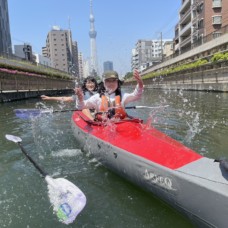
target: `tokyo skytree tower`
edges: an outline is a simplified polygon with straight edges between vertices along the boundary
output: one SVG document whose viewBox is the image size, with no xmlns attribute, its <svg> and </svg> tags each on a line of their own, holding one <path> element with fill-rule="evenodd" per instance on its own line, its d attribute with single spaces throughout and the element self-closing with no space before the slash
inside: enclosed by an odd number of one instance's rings
<svg viewBox="0 0 228 228">
<path fill-rule="evenodd" d="M 92 0 L 90 0 L 90 29 L 89 33 L 90 39 L 90 72 L 93 76 L 97 76 L 95 75 L 98 74 L 97 54 L 96 45 L 96 38 L 97 32 L 95 30 L 94 21 L 95 21 L 92 8 Z"/>
</svg>

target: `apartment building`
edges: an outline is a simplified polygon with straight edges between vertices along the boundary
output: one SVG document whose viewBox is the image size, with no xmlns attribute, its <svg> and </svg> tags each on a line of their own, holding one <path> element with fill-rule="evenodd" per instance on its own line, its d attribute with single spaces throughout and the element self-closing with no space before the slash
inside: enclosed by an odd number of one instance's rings
<svg viewBox="0 0 228 228">
<path fill-rule="evenodd" d="M 185 52 L 203 43 L 204 43 L 205 39 L 214 39 L 220 36 L 224 33 L 228 31 L 227 27 L 228 25 L 228 0 L 182 0 L 182 4 L 179 13 L 179 21 L 175 28 L 175 36 L 174 40 L 175 44 L 175 52 L 178 52 L 180 54 Z"/>
<path fill-rule="evenodd" d="M 90 66 L 89 62 L 90 60 L 89 58 L 85 59 L 84 58 L 82 53 L 80 51 L 78 55 L 79 67 L 79 77 L 81 81 L 85 78 L 89 76 L 91 76 L 90 71 Z"/>
<path fill-rule="evenodd" d="M 165 39 L 163 40 L 147 40 L 141 39 L 137 41 L 137 42 L 134 49 L 133 48 L 132 53 L 131 66 L 132 70 L 136 68 L 140 70 L 141 71 L 157 63 L 162 61 L 163 57 L 163 52 L 164 44 L 169 41 L 171 42 L 173 41 Z"/>
<path fill-rule="evenodd" d="M 73 75 L 76 75 L 74 76 L 79 77 L 79 66 L 78 51 L 78 45 L 76 41 L 73 41 L 72 44 L 72 70 L 71 70 Z"/>
<path fill-rule="evenodd" d="M 9 19 L 8 10 L 8 4 L 7 0 L 0 0 L 0 55 L 3 55 L 7 56 L 12 54 L 12 47 L 10 31 Z"/>
<path fill-rule="evenodd" d="M 34 55 L 36 58 L 35 63 L 36 61 L 37 65 L 42 65 L 47 67 L 51 67 L 52 69 L 53 65 L 53 64 L 49 58 L 45 57 L 42 55 L 38 54 L 34 54 Z"/>
<path fill-rule="evenodd" d="M 173 47 L 174 47 L 173 41 L 166 41 L 163 46 L 163 55 L 164 59 L 166 57 L 168 57 L 172 55 L 174 51 Z"/>
<path fill-rule="evenodd" d="M 79 73 L 79 78 L 82 79 L 84 78 L 84 74 L 83 61 L 83 56 L 82 52 L 78 52 L 78 59 Z"/>
<path fill-rule="evenodd" d="M 59 27 L 57 26 L 53 26 L 52 30 L 48 33 L 46 41 L 46 47 L 42 47 L 42 52 L 43 56 L 50 58 L 53 63 L 53 67 L 59 70 L 67 72 L 77 77 L 79 76 L 78 67 L 78 62 L 77 43 L 73 43 L 72 41 L 72 37 L 71 30 L 63 30 Z"/>
</svg>

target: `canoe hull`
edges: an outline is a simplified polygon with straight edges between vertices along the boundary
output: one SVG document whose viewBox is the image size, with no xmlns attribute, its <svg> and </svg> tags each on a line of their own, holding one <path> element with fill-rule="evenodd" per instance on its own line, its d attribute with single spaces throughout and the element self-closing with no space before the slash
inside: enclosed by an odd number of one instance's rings
<svg viewBox="0 0 228 228">
<path fill-rule="evenodd" d="M 221 176 L 221 167 L 211 159 L 200 157 L 194 161 L 174 169 L 169 168 L 123 149 L 111 143 L 93 135 L 93 126 L 85 123 L 84 128 L 78 123 L 83 120 L 74 113 L 72 120 L 72 126 L 73 132 L 82 150 L 90 153 L 103 165 L 114 172 L 135 184 L 145 189 L 186 215 L 199 226 L 206 227 L 227 227 L 228 203 L 228 189 L 227 180 L 228 176 L 225 172 Z M 102 131 L 102 127 L 98 127 L 98 131 Z"/>
</svg>

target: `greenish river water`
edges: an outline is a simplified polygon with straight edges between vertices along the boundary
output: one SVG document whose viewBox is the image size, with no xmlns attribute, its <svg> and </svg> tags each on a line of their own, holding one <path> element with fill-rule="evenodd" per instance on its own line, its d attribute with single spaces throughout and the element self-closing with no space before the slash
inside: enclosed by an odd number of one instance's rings
<svg viewBox="0 0 228 228">
<path fill-rule="evenodd" d="M 41 167 L 53 177 L 63 177 L 69 180 L 79 187 L 85 194 L 87 198 L 87 204 L 83 211 L 69 227 L 103 228 L 120 227 L 142 228 L 195 227 L 189 220 L 150 194 L 121 178 L 100 165 L 96 160 L 79 150 L 72 133 L 70 119 L 72 113 L 58 113 L 31 120 L 23 120 L 16 117 L 13 110 L 20 108 L 52 107 L 56 109 L 73 107 L 73 104 L 65 104 L 50 102 L 42 102 L 36 99 L 0 104 L 0 206 L 1 210 L 0 217 L 0 227 L 15 228 L 24 228 L 53 227 L 58 228 L 67 226 L 58 221 L 57 217 L 53 214 L 47 194 L 47 187 L 45 182 L 15 144 L 5 139 L 5 134 L 13 134 L 21 137 L 25 148 Z M 151 110 L 146 109 L 130 110 L 129 114 L 141 117 L 146 121 L 149 117 L 155 127 L 194 150 L 205 156 L 214 158 L 221 157 L 228 157 L 228 93 L 216 93 L 157 90 L 146 90 L 141 101 L 134 104 L 151 106 L 168 105 L 170 107 Z"/>
</svg>

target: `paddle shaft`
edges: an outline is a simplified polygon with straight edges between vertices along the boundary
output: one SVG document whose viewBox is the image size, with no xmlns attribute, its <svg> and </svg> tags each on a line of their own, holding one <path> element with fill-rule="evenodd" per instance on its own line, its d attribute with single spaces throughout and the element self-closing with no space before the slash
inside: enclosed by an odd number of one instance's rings
<svg viewBox="0 0 228 228">
<path fill-rule="evenodd" d="M 43 177 L 46 177 L 47 175 L 39 166 L 32 158 L 31 156 L 30 158 L 30 156 L 21 144 L 20 142 L 16 143 L 18 144 L 21 150 L 24 154 L 34 166 L 41 174 Z"/>
<path fill-rule="evenodd" d="M 59 110 L 37 109 L 15 109 L 14 111 L 17 117 L 21 118 L 22 119 L 27 119 L 38 116 L 42 114 L 53 113 L 69 112 L 78 111 L 82 111 L 82 109 L 75 109 Z M 154 109 L 167 107 L 168 105 L 164 106 L 153 107 L 147 106 L 131 106 L 125 107 L 126 110 L 131 109 Z M 110 107 L 110 109 L 116 108 L 114 107 Z"/>
<path fill-rule="evenodd" d="M 65 112 L 78 111 L 83 111 L 80 109 L 69 109 L 65 110 L 53 110 L 53 113 L 60 112 Z"/>
<path fill-rule="evenodd" d="M 154 106 L 156 107 L 148 106 L 128 106 L 124 108 L 126 109 L 155 109 L 168 107 L 170 105 L 167 105 L 163 106 Z"/>
</svg>

